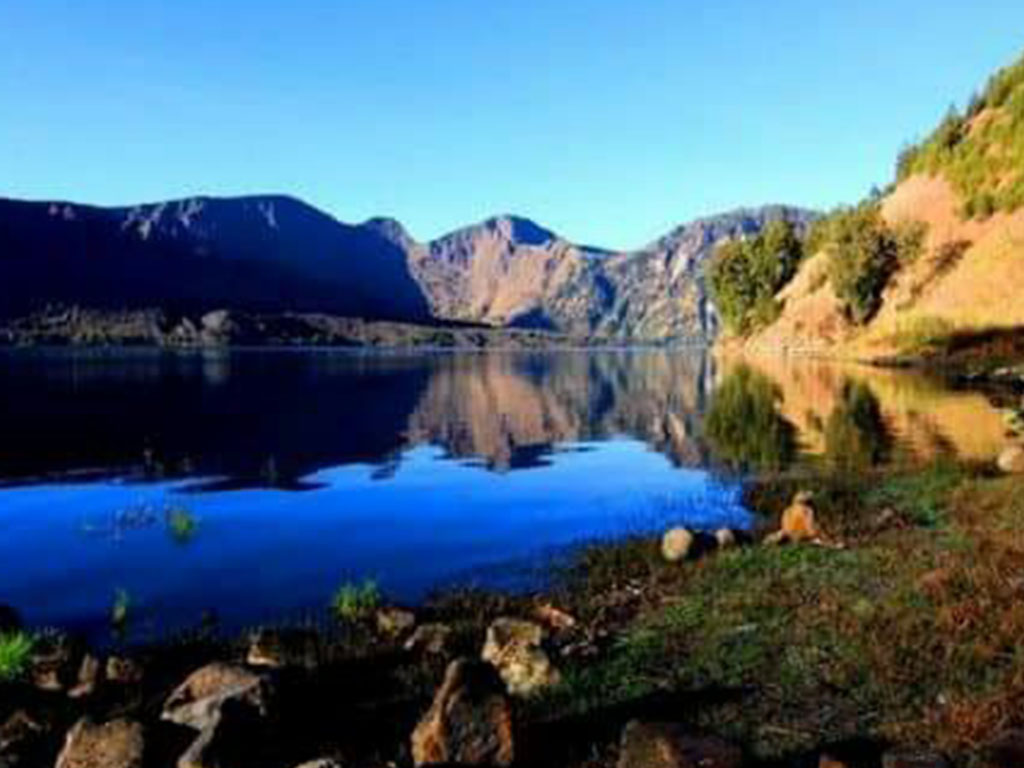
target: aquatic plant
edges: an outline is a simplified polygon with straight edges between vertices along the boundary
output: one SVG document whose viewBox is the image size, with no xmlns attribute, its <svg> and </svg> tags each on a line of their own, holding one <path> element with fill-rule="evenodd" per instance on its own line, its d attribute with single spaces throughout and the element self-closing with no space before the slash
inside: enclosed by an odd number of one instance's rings
<svg viewBox="0 0 1024 768">
<path fill-rule="evenodd" d="M 331 607 L 334 614 L 340 621 L 358 621 L 366 618 L 381 604 L 381 594 L 376 581 L 372 579 L 367 579 L 360 583 L 346 582 L 339 587 L 334 594 L 331 601 Z"/>
<path fill-rule="evenodd" d="M 35 642 L 32 636 L 24 632 L 17 631 L 6 633 L 0 633 L 0 681 L 9 682 L 20 678 L 27 669 Z"/>
<path fill-rule="evenodd" d="M 195 514 L 185 507 L 175 506 L 165 509 L 165 523 L 169 534 L 176 543 L 185 544 L 192 540 L 198 532 L 199 521 Z"/>
<path fill-rule="evenodd" d="M 132 602 L 131 596 L 128 591 L 122 588 L 118 588 L 115 593 L 110 615 L 111 624 L 114 629 L 120 631 L 124 629 L 128 623 Z"/>
</svg>

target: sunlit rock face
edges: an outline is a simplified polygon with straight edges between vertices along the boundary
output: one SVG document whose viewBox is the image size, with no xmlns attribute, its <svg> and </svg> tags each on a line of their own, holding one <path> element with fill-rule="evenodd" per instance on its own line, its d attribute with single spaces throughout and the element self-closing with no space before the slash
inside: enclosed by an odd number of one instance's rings
<svg viewBox="0 0 1024 768">
<path fill-rule="evenodd" d="M 771 221 L 786 220 L 802 231 L 814 219 L 814 213 L 796 208 L 771 206 L 700 219 L 680 227 L 637 251 L 615 252 L 574 244 L 528 220 L 508 216 L 491 219 L 422 245 L 405 244 L 409 249 L 411 269 L 423 288 L 435 317 L 489 325 L 543 328 L 578 336 L 595 336 L 613 340 L 703 342 L 717 334 L 717 321 L 703 282 L 702 265 L 720 242 L 755 234 Z"/>
<path fill-rule="evenodd" d="M 645 353 L 567 353 L 548 360 L 544 356 L 486 355 L 445 358 L 439 361 L 418 406 L 410 418 L 408 433 L 411 441 L 441 444 L 455 456 L 483 458 L 494 469 L 509 469 L 534 461 L 554 445 L 599 439 L 624 434 L 639 436 L 677 464 L 696 466 L 703 460 L 698 424 L 712 379 L 708 360 L 699 355 L 682 355 L 654 351 Z"/>
</svg>

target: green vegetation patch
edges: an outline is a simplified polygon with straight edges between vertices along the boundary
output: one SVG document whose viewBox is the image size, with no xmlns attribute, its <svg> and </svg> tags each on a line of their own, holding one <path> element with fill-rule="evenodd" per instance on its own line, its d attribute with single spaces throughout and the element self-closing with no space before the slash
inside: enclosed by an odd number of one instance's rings
<svg viewBox="0 0 1024 768">
<path fill-rule="evenodd" d="M 176 543 L 185 544 L 191 541 L 198 534 L 199 522 L 195 514 L 183 507 L 172 507 L 166 510 L 165 518 L 168 533 Z"/>
<path fill-rule="evenodd" d="M 0 633 L 0 682 L 10 682 L 18 679 L 24 675 L 28 668 L 35 643 L 32 636 L 24 632 Z"/>
<path fill-rule="evenodd" d="M 382 597 L 378 584 L 373 579 L 367 579 L 360 583 L 347 582 L 341 585 L 334 594 L 331 601 L 331 608 L 336 618 L 342 621 L 351 622 L 365 620 L 381 605 Z"/>
<path fill-rule="evenodd" d="M 906 516 L 917 525 L 936 526 L 945 522 L 945 507 L 951 494 L 964 480 L 964 471 L 952 458 L 939 460 L 922 470 L 889 478 L 866 494 L 866 503 L 875 507 L 889 507 Z"/>
<path fill-rule="evenodd" d="M 845 548 L 758 545 L 713 554 L 683 567 L 657 562 L 655 545 L 644 548 L 630 541 L 618 555 L 588 556 L 588 562 L 604 563 L 594 574 L 606 592 L 615 589 L 608 570 L 614 565 L 632 582 L 646 585 L 649 604 L 599 659 L 567 667 L 563 684 L 538 704 L 548 717 L 587 716 L 668 695 L 692 725 L 744 742 L 760 757 L 775 758 L 852 737 L 874 737 L 899 743 L 920 743 L 963 756 L 1008 723 L 1021 724 L 1019 702 L 1024 694 L 1024 655 L 1017 640 L 1024 629 L 1024 614 L 1015 575 L 1024 564 L 1024 509 L 1019 480 L 992 480 L 945 461 L 933 466 L 854 480 L 834 474 L 805 479 L 827 531 L 844 537 Z M 777 510 L 796 483 L 794 478 L 764 482 L 756 498 Z M 847 539 L 839 520 L 852 514 L 872 523 Z M 853 411 L 859 395 L 850 392 Z M 891 505 L 896 516 L 881 514 Z"/>
<path fill-rule="evenodd" d="M 897 166 L 897 177 L 902 180 L 915 173 L 941 174 L 951 182 L 964 201 L 962 213 L 965 217 L 983 219 L 999 211 L 1014 211 L 1024 203 L 1024 57 L 1017 63 L 998 72 L 990 81 L 982 94 L 974 96 L 963 113 L 953 107 L 934 132 L 920 144 L 908 147 L 900 155 Z"/>
<path fill-rule="evenodd" d="M 737 335 L 745 335 L 774 321 L 778 316 L 780 309 L 774 295 L 792 279 L 803 256 L 803 245 L 792 224 L 784 221 L 776 221 L 767 225 L 761 233 L 754 237 L 726 242 L 719 246 L 708 267 L 708 284 L 716 306 L 729 330 Z"/>
<path fill-rule="evenodd" d="M 110 612 L 110 622 L 113 629 L 118 632 L 123 632 L 127 627 L 129 621 L 133 603 L 130 593 L 126 589 L 118 588 L 115 592 Z"/>
<path fill-rule="evenodd" d="M 811 236 L 814 244 L 828 253 L 828 277 L 836 296 L 841 302 L 848 318 L 859 325 L 868 322 L 880 308 L 884 291 L 893 275 L 901 266 L 917 259 L 922 251 L 926 230 L 922 224 L 910 223 L 892 227 L 885 222 L 876 203 L 868 202 L 853 208 L 840 209 L 818 223 Z"/>
</svg>

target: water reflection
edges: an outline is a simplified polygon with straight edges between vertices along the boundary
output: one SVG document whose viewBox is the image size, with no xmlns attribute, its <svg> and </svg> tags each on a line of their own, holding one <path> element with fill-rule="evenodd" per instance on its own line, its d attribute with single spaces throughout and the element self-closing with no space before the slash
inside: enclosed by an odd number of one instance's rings
<svg viewBox="0 0 1024 768">
<path fill-rule="evenodd" d="M 955 388 L 940 378 L 920 372 L 790 357 L 761 355 L 748 357 L 721 357 L 715 362 L 719 382 L 726 380 L 731 372 L 744 366 L 769 378 L 778 388 L 777 412 L 796 429 L 801 453 L 822 457 L 836 465 L 852 468 L 902 459 L 929 461 L 944 455 L 970 461 L 991 461 L 1005 442 L 1006 426 L 1002 415 L 985 393 Z"/>
<path fill-rule="evenodd" d="M 938 453 L 991 459 L 1003 441 L 1003 420 L 983 396 L 905 372 L 772 358 L 741 360 L 665 351 L 380 355 L 315 352 L 168 354 L 145 352 L 0 353 L 0 483 L 0 562 L 6 563 L 0 597 L 23 611 L 31 624 L 75 626 L 88 633 L 110 635 L 111 594 L 129 589 L 135 615 L 163 626 L 191 626 L 206 612 L 235 627 L 318 611 L 340 581 L 376 577 L 390 597 L 413 602 L 438 585 L 470 582 L 493 587 L 532 584 L 550 557 L 589 539 L 655 531 L 681 523 L 703 530 L 750 525 L 734 476 L 707 472 L 708 467 L 739 471 L 784 469 L 811 456 L 847 473 L 906 456 L 929 458 Z"/>
<path fill-rule="evenodd" d="M 373 464 L 380 480 L 393 476 L 404 452 L 420 443 L 440 446 L 450 458 L 474 458 L 482 467 L 499 472 L 545 466 L 558 445 L 624 435 L 643 441 L 681 467 L 720 463 L 733 469 L 783 469 L 802 453 L 819 454 L 848 471 L 890 460 L 896 448 L 921 457 L 950 452 L 969 458 L 988 458 L 1000 447 L 1004 429 L 1002 418 L 981 394 L 955 391 L 917 374 L 780 358 L 713 360 L 698 353 L 649 352 L 368 355 L 341 353 L 248 353 L 162 354 L 154 352 L 0 354 L 0 479 L 15 480 L 88 472 L 166 478 L 196 476 L 224 478 L 215 487 L 311 487 L 301 481 L 321 469 L 355 463 Z"/>
<path fill-rule="evenodd" d="M 847 379 L 842 385 L 840 396 L 824 428 L 825 456 L 832 468 L 840 472 L 850 473 L 866 470 L 884 463 L 890 457 L 893 441 L 889 428 L 884 419 L 879 401 L 868 384 L 862 381 Z"/>
<path fill-rule="evenodd" d="M 707 415 L 705 430 L 713 454 L 717 460 L 735 471 L 767 470 L 778 471 L 785 469 L 791 464 L 797 453 L 796 428 L 779 414 L 778 407 L 782 394 L 780 387 L 769 378 L 746 365 L 740 365 L 727 375 L 716 390 Z"/>
</svg>

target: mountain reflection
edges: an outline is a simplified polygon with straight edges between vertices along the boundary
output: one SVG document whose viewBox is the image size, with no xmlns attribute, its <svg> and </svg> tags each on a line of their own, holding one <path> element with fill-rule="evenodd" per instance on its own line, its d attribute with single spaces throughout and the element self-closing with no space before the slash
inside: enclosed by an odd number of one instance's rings
<svg viewBox="0 0 1024 768">
<path fill-rule="evenodd" d="M 981 394 L 955 391 L 913 373 L 777 358 L 717 360 L 699 353 L 662 351 L 410 354 L 365 355 L 331 352 L 166 353 L 69 351 L 0 354 L 0 478 L 10 481 L 91 471 L 107 475 L 220 477 L 234 486 L 289 485 L 323 468 L 355 463 L 373 464 L 375 477 L 387 480 L 401 465 L 403 452 L 419 444 L 439 445 L 450 458 L 468 459 L 497 472 L 543 466 L 562 445 L 627 437 L 641 440 L 679 466 L 724 465 L 734 469 L 783 468 L 803 453 L 820 454 L 839 469 L 853 471 L 891 459 L 897 446 L 919 457 L 954 452 L 969 458 L 989 458 L 1002 442 L 1003 420 Z"/>
</svg>

